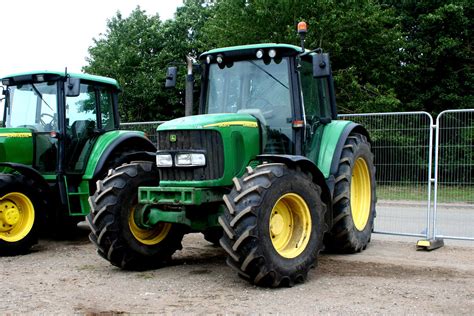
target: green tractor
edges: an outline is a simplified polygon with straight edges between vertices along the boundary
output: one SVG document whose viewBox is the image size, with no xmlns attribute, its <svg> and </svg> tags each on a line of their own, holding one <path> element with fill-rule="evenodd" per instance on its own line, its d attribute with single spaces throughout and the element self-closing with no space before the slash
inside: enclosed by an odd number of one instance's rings
<svg viewBox="0 0 474 316">
<path fill-rule="evenodd" d="M 201 232 L 208 241 L 221 245 L 228 255 L 227 262 L 242 277 L 257 285 L 270 287 L 291 286 L 306 279 L 309 269 L 315 266 L 318 254 L 323 249 L 336 252 L 352 253 L 364 250 L 370 241 L 375 215 L 375 171 L 368 132 L 361 126 L 352 122 L 338 120 L 329 57 L 320 50 L 309 51 L 297 46 L 282 44 L 259 44 L 215 49 L 202 54 L 202 86 L 200 102 L 200 115 L 183 117 L 166 122 L 157 128 L 157 143 L 156 162 L 134 162 L 112 170 L 104 180 L 98 182 L 97 191 L 90 199 L 91 214 L 86 218 L 92 230 L 90 237 L 100 255 L 114 265 L 124 269 L 140 270 L 157 267 L 166 263 L 174 252 L 182 248 L 181 243 L 184 233 Z M 169 80 L 173 80 L 173 71 L 169 71 Z"/>
<path fill-rule="evenodd" d="M 135 160 L 150 160 L 147 151 L 155 152 L 156 148 L 141 132 L 129 131 L 119 131 L 119 121 L 117 101 L 120 88 L 115 80 L 108 78 L 83 74 L 70 74 L 58 72 L 45 71 L 19 74 L 2 78 L 4 102 L 3 126 L 0 130 L 0 255 L 8 255 L 26 253 L 37 241 L 40 228 L 53 233 L 68 233 L 89 211 L 88 198 L 95 188 L 95 182 L 106 175 L 108 170 L 116 167 L 123 163 Z"/>
</svg>

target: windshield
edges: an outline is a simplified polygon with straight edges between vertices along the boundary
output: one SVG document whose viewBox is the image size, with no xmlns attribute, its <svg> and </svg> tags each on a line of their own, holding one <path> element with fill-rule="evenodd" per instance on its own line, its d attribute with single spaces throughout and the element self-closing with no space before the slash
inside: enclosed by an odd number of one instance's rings
<svg viewBox="0 0 474 316">
<path fill-rule="evenodd" d="M 24 127 L 32 129 L 38 132 L 45 132 L 53 130 L 57 130 L 57 86 L 56 82 L 44 82 L 35 84 L 31 83 L 14 86 L 9 87 L 10 100 L 5 123 L 6 127 Z"/>
<path fill-rule="evenodd" d="M 267 134 L 263 150 L 268 153 L 292 153 L 292 133 L 291 122 L 293 117 L 291 102 L 288 57 L 279 60 L 273 59 L 267 64 L 262 60 L 247 60 L 229 63 L 223 67 L 217 64 L 211 64 L 209 70 L 209 78 L 206 96 L 206 113 L 247 113 L 256 117 L 264 127 Z"/>
</svg>

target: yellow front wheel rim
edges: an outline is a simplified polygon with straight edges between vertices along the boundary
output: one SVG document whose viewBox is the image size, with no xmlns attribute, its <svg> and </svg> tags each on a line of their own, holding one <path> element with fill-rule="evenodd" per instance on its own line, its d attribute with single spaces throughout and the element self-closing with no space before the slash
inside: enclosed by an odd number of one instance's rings
<svg viewBox="0 0 474 316">
<path fill-rule="evenodd" d="M 362 158 L 357 158 L 352 174 L 351 187 L 351 197 L 350 195 L 351 212 L 354 224 L 357 230 L 363 231 L 367 224 L 369 218 L 371 207 L 371 180 L 367 162 Z"/>
<path fill-rule="evenodd" d="M 29 234 L 33 227 L 35 218 L 35 212 L 33 204 L 27 196 L 18 192 L 11 192 L 0 198 L 0 239 L 9 242 L 17 242 L 25 238 Z"/>
<path fill-rule="evenodd" d="M 146 245 L 155 245 L 163 241 L 168 234 L 171 228 L 172 224 L 168 223 L 159 223 L 151 229 L 142 229 L 135 223 L 134 218 L 135 209 L 133 208 L 129 216 L 129 223 L 130 231 L 137 241 Z"/>
<path fill-rule="evenodd" d="M 270 217 L 269 230 L 273 246 L 279 255 L 286 258 L 294 258 L 301 254 L 306 248 L 308 244 L 312 230 L 311 214 L 308 206 L 304 200 L 300 195 L 293 193 L 287 193 L 280 197 L 274 206 Z"/>
</svg>

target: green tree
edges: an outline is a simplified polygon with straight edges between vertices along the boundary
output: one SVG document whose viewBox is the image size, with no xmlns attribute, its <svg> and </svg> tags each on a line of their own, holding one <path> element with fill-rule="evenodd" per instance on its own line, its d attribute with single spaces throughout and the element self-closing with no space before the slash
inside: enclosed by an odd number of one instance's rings
<svg viewBox="0 0 474 316">
<path fill-rule="evenodd" d="M 107 21 L 107 30 L 100 38 L 94 39 L 94 43 L 89 49 L 88 65 L 83 68 L 85 72 L 107 76 L 117 79 L 123 89 L 120 100 L 120 113 L 122 121 L 168 120 L 183 115 L 184 111 L 184 93 L 185 67 L 180 67 L 181 70 L 177 89 L 165 90 L 164 85 L 167 67 L 171 64 L 176 63 L 184 65 L 186 55 L 196 56 L 204 45 L 200 38 L 200 29 L 206 18 L 206 11 L 211 10 L 205 5 L 205 0 L 186 0 L 183 7 L 178 8 L 175 19 L 162 22 L 158 15 L 148 16 L 145 11 L 138 7 L 125 19 L 120 12 Z"/>
<path fill-rule="evenodd" d="M 422 1 L 388 1 L 387 4 L 393 6 L 400 17 L 404 34 L 404 49 L 400 52 L 402 63 L 397 91 L 401 100 L 405 105 L 404 110 L 425 110 L 435 114 L 447 109 L 464 108 L 472 108 L 474 104 L 474 76 L 473 65 L 474 61 L 472 45 L 473 41 L 474 19 L 474 2 L 469 0 L 452 0 L 448 1 L 430 0 Z"/>
<path fill-rule="evenodd" d="M 94 39 L 94 45 L 89 48 L 88 66 L 83 68 L 87 72 L 107 76 L 117 79 L 124 91 L 121 95 L 120 110 L 122 120 L 128 121 L 143 120 L 154 118 L 166 118 L 174 115 L 173 111 L 160 111 L 157 104 L 166 104 L 165 96 L 162 89 L 158 88 L 164 81 L 159 53 L 163 49 L 164 39 L 161 22 L 158 16 L 148 16 L 138 6 L 128 18 L 123 18 L 119 11 L 114 17 L 107 21 L 107 32 L 98 39 Z"/>
<path fill-rule="evenodd" d="M 320 47 L 331 53 L 332 63 L 336 84 L 336 90 L 339 110 L 345 112 L 391 111 L 400 108 L 400 102 L 396 96 L 394 88 L 397 81 L 397 73 L 400 64 L 399 51 L 403 42 L 395 12 L 389 7 L 383 6 L 372 0 L 353 1 L 315 0 L 218 0 L 214 2 L 214 10 L 211 17 L 204 27 L 206 41 L 212 46 L 225 46 L 264 42 L 300 43 L 296 34 L 296 24 L 303 19 L 309 26 L 306 43 L 307 49 Z"/>
</svg>

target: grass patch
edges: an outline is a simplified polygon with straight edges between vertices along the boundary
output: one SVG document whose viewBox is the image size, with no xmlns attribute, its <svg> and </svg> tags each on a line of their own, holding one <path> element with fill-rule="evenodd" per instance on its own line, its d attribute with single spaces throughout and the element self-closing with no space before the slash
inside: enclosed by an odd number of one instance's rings
<svg viewBox="0 0 474 316">
<path fill-rule="evenodd" d="M 428 197 L 428 185 L 377 185 L 377 198 L 380 200 L 398 200 L 421 201 L 427 201 Z M 474 186 L 466 186 L 440 185 L 438 188 L 438 202 L 443 203 L 474 203 Z M 432 186 L 432 194 L 434 194 L 434 186 Z"/>
</svg>

